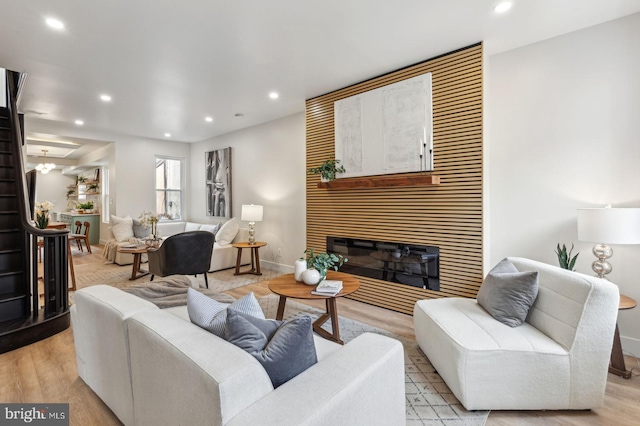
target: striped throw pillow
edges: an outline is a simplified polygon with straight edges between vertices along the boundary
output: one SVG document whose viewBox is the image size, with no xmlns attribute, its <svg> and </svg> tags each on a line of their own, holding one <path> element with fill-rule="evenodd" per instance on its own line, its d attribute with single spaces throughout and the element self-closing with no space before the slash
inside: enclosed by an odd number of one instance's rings
<svg viewBox="0 0 640 426">
<path fill-rule="evenodd" d="M 212 333 L 224 339 L 224 334 L 227 317 L 227 309 L 231 309 L 261 319 L 266 319 L 262 311 L 257 300 L 252 292 L 231 304 L 223 303 L 216 301 L 189 287 L 187 298 L 187 306 L 189 317 L 191 322 Z"/>
</svg>

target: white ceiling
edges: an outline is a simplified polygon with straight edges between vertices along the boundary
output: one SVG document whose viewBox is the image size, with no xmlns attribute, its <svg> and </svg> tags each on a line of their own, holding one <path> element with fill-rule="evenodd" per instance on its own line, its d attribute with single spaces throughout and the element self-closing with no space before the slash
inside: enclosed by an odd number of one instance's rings
<svg viewBox="0 0 640 426">
<path fill-rule="evenodd" d="M 305 100 L 482 40 L 491 55 L 640 11 L 640 0 L 515 0 L 513 9 L 502 16 L 491 13 L 495 0 L 153 0 L 0 0 L 0 66 L 30 74 L 20 108 L 29 116 L 69 123 L 82 118 L 85 128 L 160 139 L 169 131 L 172 140 L 193 142 L 303 111 Z M 64 22 L 65 29 L 57 32 L 43 24 L 46 17 L 54 17 Z M 109 93 L 114 99 L 109 105 L 98 100 L 101 93 Z M 270 91 L 280 92 L 280 99 L 273 101 L 267 96 Z M 211 124 L 203 121 L 207 114 L 215 118 Z M 235 113 L 244 113 L 244 118 L 235 118 Z"/>
</svg>

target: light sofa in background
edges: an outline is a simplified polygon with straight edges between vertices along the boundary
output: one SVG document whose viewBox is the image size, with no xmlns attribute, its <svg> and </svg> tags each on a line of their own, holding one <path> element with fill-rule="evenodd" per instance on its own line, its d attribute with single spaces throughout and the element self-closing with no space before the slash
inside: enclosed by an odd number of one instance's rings
<svg viewBox="0 0 640 426">
<path fill-rule="evenodd" d="M 248 228 L 239 228 L 238 232 L 230 244 L 226 244 L 222 245 L 217 242 L 214 243 L 209 272 L 212 272 L 235 267 L 237 258 L 237 250 L 230 245 L 237 242 L 248 242 Z M 164 222 L 159 222 L 157 226 L 159 236 L 165 238 L 183 232 L 198 230 L 206 230 L 210 232 L 214 229 L 216 225 L 177 221 L 168 221 Z M 114 263 L 121 265 L 129 265 L 133 263 L 133 254 L 127 253 L 116 252 Z M 245 265 L 250 263 L 250 252 L 243 249 L 241 265 Z M 129 240 L 116 243 L 120 246 L 130 244 Z M 114 239 L 110 230 L 109 239 Z M 146 255 L 144 255 L 144 261 L 146 261 Z"/>
<path fill-rule="evenodd" d="M 97 285 L 78 290 L 71 311 L 79 375 L 125 425 L 205 425 L 264 426 L 315 425 L 384 426 L 405 424 L 404 358 L 402 345 L 396 340 L 384 336 L 367 333 L 342 346 L 314 335 L 318 363 L 274 390 L 266 371 L 255 358 L 243 350 L 189 322 L 186 306 L 162 309 L 138 297 L 106 285 Z"/>
<path fill-rule="evenodd" d="M 524 324 L 513 328 L 496 320 L 473 299 L 447 298 L 418 301 L 414 308 L 414 326 L 417 341 L 435 368 L 467 410 L 504 410 L 587 409 L 599 407 L 603 404 L 608 368 L 618 311 L 619 295 L 617 286 L 605 280 L 570 271 L 524 258 L 507 258 L 520 272 L 538 271 L 539 291 Z"/>
</svg>

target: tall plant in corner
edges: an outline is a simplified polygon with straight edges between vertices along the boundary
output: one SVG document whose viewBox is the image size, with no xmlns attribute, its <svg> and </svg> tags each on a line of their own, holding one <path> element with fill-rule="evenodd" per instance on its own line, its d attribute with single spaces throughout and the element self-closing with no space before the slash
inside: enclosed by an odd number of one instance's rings
<svg viewBox="0 0 640 426">
<path fill-rule="evenodd" d="M 558 256 L 559 266 L 564 269 L 567 269 L 572 271 L 576 270 L 574 268 L 579 253 L 572 257 L 571 257 L 573 248 L 574 250 L 574 245 L 572 244 L 571 248 L 567 253 L 567 249 L 564 243 L 561 248 L 558 242 L 557 247 L 555 252 Z"/>
</svg>

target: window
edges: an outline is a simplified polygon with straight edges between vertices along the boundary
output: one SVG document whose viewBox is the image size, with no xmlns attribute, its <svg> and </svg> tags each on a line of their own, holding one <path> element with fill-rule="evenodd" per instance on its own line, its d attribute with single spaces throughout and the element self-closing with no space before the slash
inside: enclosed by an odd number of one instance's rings
<svg viewBox="0 0 640 426">
<path fill-rule="evenodd" d="M 183 216 L 182 208 L 183 176 L 183 159 L 179 159 L 163 157 L 156 157 L 156 212 L 164 218 L 171 220 L 181 220 Z"/>
<path fill-rule="evenodd" d="M 101 182 L 100 182 L 102 186 L 101 190 L 102 196 L 102 220 L 105 224 L 110 222 L 110 206 L 109 183 L 109 167 L 104 165 L 101 169 L 102 178 Z"/>
</svg>

